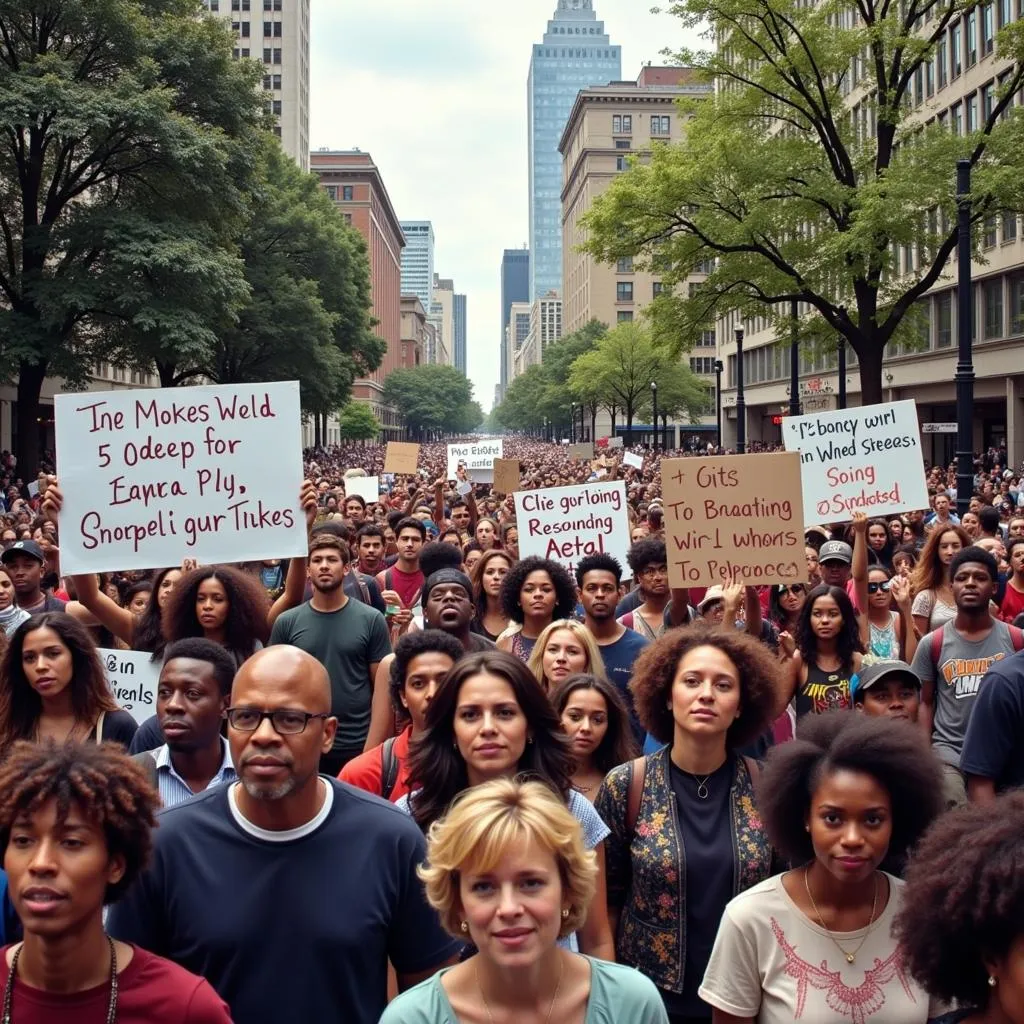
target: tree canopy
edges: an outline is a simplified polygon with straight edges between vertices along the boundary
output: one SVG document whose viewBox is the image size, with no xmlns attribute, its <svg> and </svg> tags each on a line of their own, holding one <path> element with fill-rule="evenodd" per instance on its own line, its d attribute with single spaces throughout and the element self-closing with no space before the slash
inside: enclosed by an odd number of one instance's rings
<svg viewBox="0 0 1024 1024">
<path fill-rule="evenodd" d="M 340 436 L 342 440 L 359 440 L 366 441 L 376 439 L 380 433 L 380 425 L 369 405 L 363 402 L 351 401 L 343 407 L 339 415 Z"/>
<path fill-rule="evenodd" d="M 434 364 L 425 364 L 415 367 L 397 369 L 390 373 L 384 383 L 384 400 L 401 413 L 411 434 L 422 439 L 445 434 L 463 434 L 473 431 L 482 424 L 484 417 L 481 407 L 473 398 L 471 382 L 456 367 Z"/>
<path fill-rule="evenodd" d="M 596 200 L 587 218 L 589 252 L 608 263 L 632 255 L 640 267 L 656 270 L 668 286 L 681 284 L 690 273 L 711 270 L 704 285 L 660 296 L 650 308 L 657 335 L 684 349 L 726 314 L 765 318 L 779 337 L 790 339 L 791 303 L 797 303 L 797 328 L 804 343 L 832 346 L 844 338 L 859 357 L 863 402 L 881 401 L 883 350 L 895 341 L 918 345 L 920 322 L 914 306 L 943 276 L 956 242 L 955 168 L 958 158 L 971 161 L 973 225 L 1024 207 L 1024 122 L 1012 99 L 1024 84 L 1024 23 L 1016 21 L 990 37 L 996 6 L 958 0 L 838 0 L 808 4 L 801 0 L 681 0 L 670 7 L 687 28 L 701 31 L 717 48 L 678 54 L 679 63 L 703 69 L 715 93 L 682 106 L 691 117 L 682 143 L 655 146 L 649 163 L 637 163 Z M 976 52 L 965 52 L 967 66 L 995 47 L 999 77 L 970 103 L 944 110 L 942 86 L 961 71 L 948 40 L 965 26 Z"/>
</svg>

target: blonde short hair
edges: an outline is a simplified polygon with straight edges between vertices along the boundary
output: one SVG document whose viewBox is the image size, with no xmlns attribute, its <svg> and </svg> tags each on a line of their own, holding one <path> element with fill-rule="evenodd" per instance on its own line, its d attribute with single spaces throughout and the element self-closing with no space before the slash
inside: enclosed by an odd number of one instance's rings
<svg viewBox="0 0 1024 1024">
<path fill-rule="evenodd" d="M 602 656 L 595 640 L 586 626 L 574 619 L 560 619 L 554 621 L 541 632 L 527 662 L 527 667 L 535 676 L 545 692 L 549 692 L 551 684 L 544 676 L 543 663 L 544 651 L 553 633 L 564 630 L 572 633 L 587 653 L 588 663 L 582 671 L 607 680 Z"/>
<path fill-rule="evenodd" d="M 579 824 L 560 797 L 542 782 L 498 779 L 464 791 L 445 817 L 432 825 L 427 836 L 427 862 L 418 869 L 429 903 L 439 914 L 443 927 L 453 936 L 464 937 L 461 929 L 460 875 L 466 871 L 483 872 L 494 870 L 511 845 L 519 841 L 533 842 L 556 858 L 565 898 L 568 902 L 569 915 L 562 920 L 559 937 L 566 937 L 583 925 L 596 888 L 597 862 L 595 853 L 584 848 Z"/>
</svg>

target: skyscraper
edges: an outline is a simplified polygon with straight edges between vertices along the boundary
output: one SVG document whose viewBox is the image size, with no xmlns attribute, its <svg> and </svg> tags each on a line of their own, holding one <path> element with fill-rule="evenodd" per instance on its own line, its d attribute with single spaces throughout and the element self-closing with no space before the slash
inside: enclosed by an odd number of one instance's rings
<svg viewBox="0 0 1024 1024">
<path fill-rule="evenodd" d="M 408 221 L 402 220 L 401 226 L 406 239 L 406 246 L 402 254 L 401 281 L 402 294 L 416 294 L 425 311 L 429 312 L 432 299 L 432 292 L 434 276 L 434 234 L 431 221 Z"/>
<path fill-rule="evenodd" d="M 562 288 L 562 235 L 561 212 L 562 164 L 558 144 L 579 91 L 590 86 L 604 85 L 621 77 L 621 49 L 611 45 L 602 21 L 598 21 L 591 0 L 558 0 L 558 6 L 541 43 L 533 46 L 528 83 L 528 114 L 530 249 L 531 256 L 529 302 Z"/>
<path fill-rule="evenodd" d="M 454 323 L 454 351 L 453 362 L 455 367 L 465 375 L 467 371 L 466 326 L 466 310 L 467 306 L 466 295 L 456 293 L 454 297 L 453 313 Z"/>
<path fill-rule="evenodd" d="M 501 356 L 499 392 L 503 399 L 505 390 L 510 382 L 510 373 L 514 352 L 509 347 L 508 327 L 511 307 L 514 302 L 527 302 L 529 298 L 530 250 L 524 249 L 504 249 L 501 267 L 501 299 L 502 309 Z"/>
</svg>

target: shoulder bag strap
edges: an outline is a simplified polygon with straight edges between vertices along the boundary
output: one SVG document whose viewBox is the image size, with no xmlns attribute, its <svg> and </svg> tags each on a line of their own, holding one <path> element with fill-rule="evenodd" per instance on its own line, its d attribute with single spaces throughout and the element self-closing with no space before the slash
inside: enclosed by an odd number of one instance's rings
<svg viewBox="0 0 1024 1024">
<path fill-rule="evenodd" d="M 96 744 L 98 745 L 103 742 L 103 729 L 105 717 L 105 712 L 101 712 L 97 721 L 96 728 Z"/>
<path fill-rule="evenodd" d="M 396 784 L 399 766 L 398 760 L 394 753 L 394 747 L 397 737 L 390 737 L 384 743 L 382 749 L 382 768 L 381 795 L 385 800 L 389 800 Z"/>
<path fill-rule="evenodd" d="M 626 830 L 631 842 L 635 833 L 643 792 L 646 768 L 646 757 L 640 757 L 630 762 L 630 775 L 627 796 L 626 821 Z"/>
</svg>

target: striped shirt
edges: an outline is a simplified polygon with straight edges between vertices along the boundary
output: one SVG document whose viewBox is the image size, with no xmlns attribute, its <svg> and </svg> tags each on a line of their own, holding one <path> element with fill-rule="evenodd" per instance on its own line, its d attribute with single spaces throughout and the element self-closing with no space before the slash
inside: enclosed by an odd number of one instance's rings
<svg viewBox="0 0 1024 1024">
<path fill-rule="evenodd" d="M 156 763 L 158 788 L 163 807 L 170 807 L 182 803 L 195 795 L 188 784 L 173 767 L 169 747 L 165 744 L 156 750 L 154 754 Z M 223 755 L 220 768 L 210 781 L 208 788 L 222 783 L 235 781 L 237 777 L 226 740 L 221 736 Z"/>
</svg>

